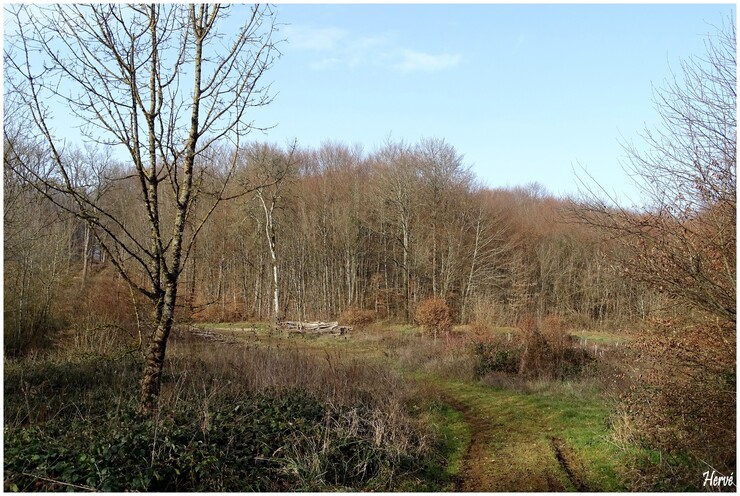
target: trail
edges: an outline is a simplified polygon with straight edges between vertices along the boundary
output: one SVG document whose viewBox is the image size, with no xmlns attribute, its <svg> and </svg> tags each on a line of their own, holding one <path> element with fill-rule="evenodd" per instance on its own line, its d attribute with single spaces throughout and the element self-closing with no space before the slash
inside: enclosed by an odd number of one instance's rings
<svg viewBox="0 0 740 496">
<path fill-rule="evenodd" d="M 442 400 L 461 413 L 471 433 L 471 440 L 463 457 L 455 488 L 459 492 L 546 492 L 619 490 L 620 486 L 614 477 L 611 456 L 603 440 L 598 440 L 604 433 L 604 413 L 586 400 L 534 394 L 526 394 L 437 377 L 417 375 L 414 379 L 424 383 L 439 395 Z M 269 342 L 272 337 L 217 328 L 198 332 L 195 338 L 235 343 L 253 340 Z M 367 356 L 367 350 L 346 348 L 347 353 Z M 303 343 L 306 348 L 324 349 L 325 344 Z M 574 446 L 572 440 L 580 438 L 578 450 Z M 587 469 L 582 460 L 589 462 Z"/>
<path fill-rule="evenodd" d="M 535 408 L 519 394 L 502 391 L 490 391 L 488 395 L 477 388 L 459 384 L 451 385 L 440 384 L 440 392 L 444 401 L 462 413 L 471 431 L 471 442 L 463 459 L 456 490 L 463 492 L 511 492 L 528 491 L 537 492 L 588 491 L 593 490 L 587 483 L 582 464 L 578 461 L 574 451 L 550 423 L 552 412 Z"/>
</svg>

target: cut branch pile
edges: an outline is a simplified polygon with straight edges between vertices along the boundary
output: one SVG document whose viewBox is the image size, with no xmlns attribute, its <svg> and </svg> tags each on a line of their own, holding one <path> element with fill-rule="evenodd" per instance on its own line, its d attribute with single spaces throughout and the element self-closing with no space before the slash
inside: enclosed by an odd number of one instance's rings
<svg viewBox="0 0 740 496">
<path fill-rule="evenodd" d="M 314 334 L 345 335 L 353 329 L 348 326 L 342 326 L 337 322 L 318 322 L 284 321 L 279 322 L 279 328 L 286 330 L 290 333 Z"/>
</svg>

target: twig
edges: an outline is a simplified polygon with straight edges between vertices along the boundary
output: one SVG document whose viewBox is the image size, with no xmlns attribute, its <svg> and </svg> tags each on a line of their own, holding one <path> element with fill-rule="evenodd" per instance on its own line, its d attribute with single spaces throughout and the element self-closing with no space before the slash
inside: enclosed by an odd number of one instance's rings
<svg viewBox="0 0 740 496">
<path fill-rule="evenodd" d="M 79 485 L 60 481 L 40 476 L 23 472 L 20 474 L 31 477 L 56 484 L 62 485 L 84 490 L 92 492 L 99 492 L 95 488 L 88 486 Z"/>
</svg>

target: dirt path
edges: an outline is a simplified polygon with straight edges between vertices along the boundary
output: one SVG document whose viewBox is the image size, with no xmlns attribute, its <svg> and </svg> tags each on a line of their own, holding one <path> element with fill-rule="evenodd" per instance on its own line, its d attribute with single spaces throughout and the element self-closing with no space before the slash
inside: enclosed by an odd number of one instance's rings
<svg viewBox="0 0 740 496">
<path fill-rule="evenodd" d="M 534 492 L 589 491 L 582 464 L 578 462 L 575 452 L 551 425 L 547 410 L 537 411 L 524 399 L 515 397 L 518 395 L 499 391 L 490 391 L 493 399 L 472 388 L 461 388 L 457 384 L 455 388 L 442 386 L 441 393 L 444 401 L 462 413 L 471 431 L 471 442 L 463 459 L 459 480 L 456 490 L 466 492 L 507 492 L 530 491 Z"/>
<path fill-rule="evenodd" d="M 445 395 L 444 401 L 462 413 L 471 433 L 471 440 L 463 459 L 458 481 L 455 488 L 457 492 L 474 492 L 487 491 L 494 486 L 494 476 L 491 464 L 487 463 L 489 454 L 489 445 L 493 436 L 492 430 L 489 422 L 466 405 L 453 397 Z"/>
</svg>

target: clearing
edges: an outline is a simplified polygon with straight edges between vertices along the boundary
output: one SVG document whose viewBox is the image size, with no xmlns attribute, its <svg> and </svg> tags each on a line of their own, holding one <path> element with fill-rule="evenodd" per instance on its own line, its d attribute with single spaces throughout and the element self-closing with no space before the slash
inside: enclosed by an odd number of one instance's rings
<svg viewBox="0 0 740 496">
<path fill-rule="evenodd" d="M 415 380 L 438 399 L 459 413 L 456 426 L 439 426 L 444 435 L 456 437 L 448 443 L 453 447 L 448 456 L 446 475 L 454 481 L 454 490 L 469 492 L 563 491 L 624 491 L 621 475 L 624 469 L 622 452 L 610 442 L 607 421 L 609 408 L 604 399 L 569 384 L 534 392 L 523 392 L 448 378 L 438 374 L 406 369 L 393 361 L 392 355 L 383 350 L 383 339 L 388 333 L 355 335 L 347 337 L 284 337 L 263 325 L 239 323 L 203 325 L 200 332 L 214 335 L 212 339 L 258 344 L 296 347 L 308 350 L 340 352 L 374 361 L 381 360 L 404 373 L 411 380 Z M 599 336 L 608 343 L 609 336 Z M 406 335 L 413 330 L 404 329 Z"/>
</svg>

